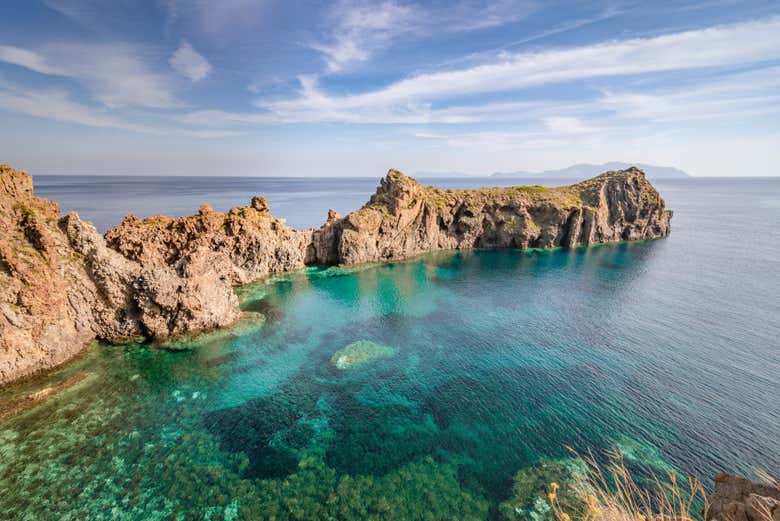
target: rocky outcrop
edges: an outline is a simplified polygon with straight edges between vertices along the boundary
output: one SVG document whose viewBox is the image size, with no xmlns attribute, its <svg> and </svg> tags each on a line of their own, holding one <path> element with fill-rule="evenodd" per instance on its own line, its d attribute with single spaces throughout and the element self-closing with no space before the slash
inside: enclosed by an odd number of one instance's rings
<svg viewBox="0 0 780 521">
<path fill-rule="evenodd" d="M 777 482 L 761 484 L 752 482 L 747 479 L 727 474 L 719 474 L 715 479 L 715 488 L 708 502 L 707 521 L 780 521 L 780 486 Z"/>
<path fill-rule="evenodd" d="M 169 266 L 148 267 L 109 248 L 104 239 L 91 224 L 81 221 L 74 212 L 60 218 L 57 204 L 34 196 L 31 176 L 0 164 L 0 385 L 63 363 L 81 351 L 85 345 L 96 338 L 115 342 L 143 337 L 160 338 L 187 332 L 226 326 L 239 317 L 238 300 L 217 266 L 208 261 L 210 253 L 190 256 Z"/>
<path fill-rule="evenodd" d="M 67 238 L 58 228 L 59 209 L 56 204 L 33 196 L 32 179 L 26 174 L 0 164 L 0 384 L 36 371 L 42 368 L 59 364 L 77 354 L 94 335 L 86 325 L 88 320 L 75 322 L 71 317 L 71 308 L 68 297 L 68 275 L 84 270 L 81 260 L 69 246 Z"/>
<path fill-rule="evenodd" d="M 295 231 L 270 214 L 268 202 L 263 196 L 253 196 L 249 206 L 218 213 L 205 203 L 197 215 L 179 218 L 154 216 L 143 219 L 130 214 L 104 237 L 73 213 L 60 217 L 57 204 L 34 196 L 31 176 L 0 165 L 0 384 L 63 363 L 95 338 L 113 342 L 142 338 L 158 339 L 230 325 L 239 315 L 238 301 L 232 288 L 271 274 L 299 269 L 310 264 L 351 264 L 404 258 L 433 250 L 482 247 L 544 248 L 667 236 L 671 215 L 657 192 L 638 169 L 610 172 L 570 187 L 546 188 L 537 186 L 453 191 L 424 186 L 392 169 L 366 205 L 343 218 L 331 209 L 324 225 L 316 231 Z"/>
<path fill-rule="evenodd" d="M 367 205 L 342 219 L 329 219 L 325 226 L 314 233 L 313 242 L 316 259 L 322 263 L 357 263 L 399 259 L 434 250 L 465 248 L 532 248 L 571 247 L 598 243 L 658 238 L 669 234 L 672 212 L 665 209 L 664 201 L 639 169 L 632 168 L 624 171 L 609 172 L 573 186 L 551 188 L 532 186 L 470 190 L 447 190 L 425 186 L 397 171 L 391 170 Z"/>
<path fill-rule="evenodd" d="M 227 213 L 214 212 L 207 204 L 202 206 L 198 215 L 173 219 L 166 216 L 154 216 L 144 219 L 129 215 L 117 226 L 107 232 L 106 241 L 109 247 L 146 268 L 162 268 L 174 266 L 181 272 L 199 272 L 201 267 L 211 266 L 216 277 L 232 285 L 244 284 L 268 275 L 302 268 L 313 260 L 309 254 L 311 231 L 297 231 L 286 226 L 283 219 L 277 219 L 270 214 L 267 199 L 255 195 L 249 207 L 233 208 Z"/>
</svg>

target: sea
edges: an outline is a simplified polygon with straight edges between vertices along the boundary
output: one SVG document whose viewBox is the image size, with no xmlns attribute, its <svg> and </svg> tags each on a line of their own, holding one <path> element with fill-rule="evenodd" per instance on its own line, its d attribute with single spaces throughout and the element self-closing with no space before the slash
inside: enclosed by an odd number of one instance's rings
<svg viewBox="0 0 780 521">
<path fill-rule="evenodd" d="M 0 519 L 114 520 L 363 519 L 484 519 L 553 520 L 551 483 L 560 483 L 562 498 L 592 460 L 607 465 L 619 457 L 641 483 L 702 480 L 708 488 L 718 472 L 780 475 L 780 178 L 697 178 L 654 182 L 674 214 L 671 235 L 663 239 L 565 250 L 484 250 L 439 252 L 400 262 L 349 267 L 312 267 L 237 288 L 243 309 L 255 313 L 236 327 L 185 341 L 186 350 L 167 351 L 146 343 L 91 346 L 80 358 L 53 373 L 0 390 L 0 402 L 6 404 L 69 380 L 80 382 L 24 411 L 0 419 Z M 376 189 L 377 178 L 80 177 L 36 176 L 36 194 L 58 201 L 63 211 L 75 211 L 104 233 L 127 213 L 188 215 L 206 201 L 218 210 L 247 205 L 254 194 L 267 195 L 273 214 L 300 228 L 319 227 L 331 207 L 343 214 L 360 207 Z M 519 184 L 513 179 L 461 178 L 427 181 L 450 188 Z M 558 184 L 555 179 L 522 180 L 522 184 Z"/>
</svg>

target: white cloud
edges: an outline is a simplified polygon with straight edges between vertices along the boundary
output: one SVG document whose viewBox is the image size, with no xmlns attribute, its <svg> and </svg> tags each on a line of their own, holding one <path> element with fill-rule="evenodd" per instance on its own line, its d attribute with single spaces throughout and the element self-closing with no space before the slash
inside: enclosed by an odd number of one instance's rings
<svg viewBox="0 0 780 521">
<path fill-rule="evenodd" d="M 128 105 L 157 108 L 165 108 L 180 105 L 173 94 L 172 80 L 164 74 L 152 71 L 147 62 L 150 58 L 126 44 L 88 44 L 67 42 L 48 45 L 36 51 L 10 46 L 0 46 L 0 61 L 21 66 L 39 73 L 70 78 L 84 85 L 91 90 L 97 100 L 109 107 Z"/>
<path fill-rule="evenodd" d="M 65 92 L 52 89 L 40 91 L 29 90 L 16 92 L 5 90 L 0 91 L 0 108 L 9 111 L 47 119 L 96 127 L 122 128 L 136 130 L 136 129 L 94 109 L 71 101 Z"/>
<path fill-rule="evenodd" d="M 378 2 L 374 0 L 341 0 L 330 9 L 326 18 L 332 29 L 324 42 L 316 42 L 310 46 L 324 55 L 328 72 L 333 73 L 342 71 L 351 65 L 367 61 L 375 52 L 389 47 L 401 39 L 430 37 L 434 33 L 478 30 L 510 23 L 525 17 L 534 9 L 529 1 L 505 0 L 481 3 L 468 1 L 450 2 L 439 8 L 425 7 L 389 0 Z"/>
<path fill-rule="evenodd" d="M 23 88 L 3 82 L 0 86 L 0 110 L 51 120 L 99 128 L 110 128 L 157 135 L 178 135 L 199 138 L 216 138 L 234 136 L 239 132 L 207 129 L 191 129 L 161 128 L 150 125 L 132 123 L 108 114 L 106 110 L 78 103 L 70 99 L 66 92 L 56 89 L 37 90 L 28 88 Z"/>
<path fill-rule="evenodd" d="M 0 61 L 20 66 L 39 73 L 48 74 L 61 75 L 61 69 L 52 64 L 48 64 L 45 57 L 35 52 L 20 48 L 0 45 Z"/>
<path fill-rule="evenodd" d="M 193 81 L 198 81 L 206 77 L 210 72 L 212 68 L 210 64 L 202 55 L 195 51 L 189 42 L 182 41 L 179 47 L 170 58 L 169 63 L 174 70 L 183 76 L 188 78 Z"/>
<path fill-rule="evenodd" d="M 543 119 L 544 125 L 550 132 L 564 134 L 586 134 L 598 131 L 598 129 L 585 123 L 579 118 L 567 116 L 552 116 Z"/>
<path fill-rule="evenodd" d="M 684 32 L 650 38 L 632 39 L 571 48 L 509 54 L 501 59 L 466 68 L 418 75 L 399 81 L 379 90 L 343 96 L 330 96 L 319 90 L 314 83 L 304 84 L 299 97 L 287 100 L 259 102 L 259 106 L 271 112 L 288 116 L 293 113 L 299 120 L 354 121 L 361 112 L 370 113 L 369 122 L 376 122 L 375 115 L 388 114 L 388 123 L 404 120 L 404 114 L 417 111 L 428 104 L 456 97 L 516 90 L 532 86 L 592 78 L 748 64 L 780 58 L 780 17 L 765 20 Z"/>
<path fill-rule="evenodd" d="M 325 43 L 315 43 L 310 46 L 325 55 L 328 71 L 337 73 L 350 64 L 367 60 L 376 49 L 386 46 L 392 38 L 411 31 L 418 14 L 413 6 L 401 5 L 393 1 L 385 1 L 377 5 L 370 2 L 358 2 L 350 0 L 342 0 L 333 7 L 328 16 L 329 22 L 334 25 L 331 42 Z"/>
<path fill-rule="evenodd" d="M 776 66 L 743 73 L 733 74 L 726 78 L 718 77 L 701 84 L 670 87 L 650 92 L 620 91 L 611 90 L 605 91 L 599 101 L 602 106 L 614 112 L 617 117 L 629 119 L 640 119 L 646 122 L 675 122 L 702 119 L 737 117 L 775 113 L 780 111 L 780 67 Z"/>
</svg>

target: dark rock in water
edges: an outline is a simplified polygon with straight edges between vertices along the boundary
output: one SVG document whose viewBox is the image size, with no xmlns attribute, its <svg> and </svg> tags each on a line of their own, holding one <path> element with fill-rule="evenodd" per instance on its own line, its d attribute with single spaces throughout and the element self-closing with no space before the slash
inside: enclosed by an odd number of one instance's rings
<svg viewBox="0 0 780 521">
<path fill-rule="evenodd" d="M 707 520 L 720 521 L 780 521 L 780 485 L 776 482 L 772 484 L 758 484 L 744 478 L 723 473 L 716 476 L 714 492 L 709 499 L 709 507 L 707 511 Z"/>
<path fill-rule="evenodd" d="M 434 452 L 439 431 L 429 415 L 412 412 L 406 407 L 398 405 L 373 406 L 362 403 L 353 396 L 341 394 L 334 398 L 331 426 L 334 432 L 333 440 L 326 453 L 326 463 L 340 474 L 356 475 L 361 474 L 383 475 Z"/>
<path fill-rule="evenodd" d="M 204 364 L 207 368 L 217 367 L 221 366 L 233 361 L 237 360 L 240 356 L 238 352 L 230 352 L 223 355 L 206 360 Z"/>
<path fill-rule="evenodd" d="M 272 305 L 265 299 L 260 299 L 258 300 L 254 300 L 243 302 L 241 306 L 242 311 L 250 311 L 259 313 L 265 316 L 267 321 L 272 322 L 277 322 L 284 318 L 284 313 Z"/>
<path fill-rule="evenodd" d="M 223 447 L 230 452 L 244 452 L 250 461 L 244 477 L 253 478 L 267 478 L 287 476 L 296 470 L 298 462 L 297 451 L 311 442 L 313 437 L 312 427 L 303 420 L 317 414 L 316 405 L 317 393 L 301 379 L 294 379 L 284 385 L 283 391 L 268 397 L 248 401 L 238 406 L 219 410 L 208 413 L 205 418 L 206 428 L 219 439 Z"/>
</svg>

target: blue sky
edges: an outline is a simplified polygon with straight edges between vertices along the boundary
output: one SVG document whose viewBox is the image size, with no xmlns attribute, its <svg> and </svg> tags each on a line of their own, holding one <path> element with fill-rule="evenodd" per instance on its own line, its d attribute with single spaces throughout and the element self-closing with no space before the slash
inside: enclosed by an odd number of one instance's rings
<svg viewBox="0 0 780 521">
<path fill-rule="evenodd" d="M 268 0 L 6 0 L 0 4 L 0 116 L 0 160 L 35 173 L 248 175 L 328 175 L 379 176 L 391 166 L 411 173 L 437 171 L 488 174 L 492 172 L 557 168 L 580 162 L 625 161 L 677 166 L 699 176 L 780 175 L 780 3 L 774 1 L 695 0 L 690 2 L 639 2 L 474 1 L 424 2 L 349 0 L 333 2 L 276 2 Z"/>
</svg>

